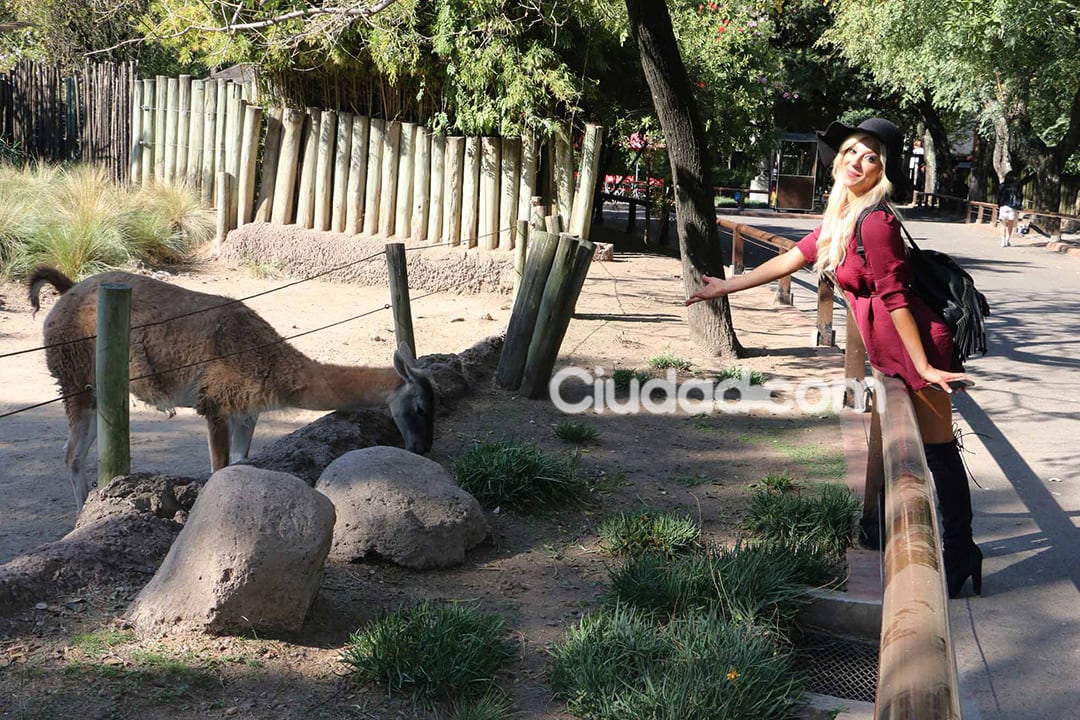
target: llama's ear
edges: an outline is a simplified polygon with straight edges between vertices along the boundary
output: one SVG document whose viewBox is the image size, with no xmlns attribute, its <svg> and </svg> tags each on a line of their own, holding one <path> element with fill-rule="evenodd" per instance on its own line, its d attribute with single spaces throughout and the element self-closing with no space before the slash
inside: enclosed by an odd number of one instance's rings
<svg viewBox="0 0 1080 720">
<path fill-rule="evenodd" d="M 411 348 L 407 342 L 402 341 L 395 352 L 393 360 L 395 369 L 402 378 L 409 378 L 409 371 L 415 368 L 416 358 Z"/>
</svg>

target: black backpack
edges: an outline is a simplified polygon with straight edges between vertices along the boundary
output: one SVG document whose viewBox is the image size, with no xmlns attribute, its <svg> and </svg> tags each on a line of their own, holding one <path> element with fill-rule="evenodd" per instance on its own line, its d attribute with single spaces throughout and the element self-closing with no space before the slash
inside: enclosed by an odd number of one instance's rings
<svg viewBox="0 0 1080 720">
<path fill-rule="evenodd" d="M 962 362 L 975 353 L 986 354 L 986 332 L 983 318 L 991 313 L 985 295 L 977 290 L 970 275 L 948 255 L 938 251 L 920 249 L 906 228 L 900 223 L 908 244 L 906 249 L 912 275 L 911 290 L 922 298 L 943 320 L 952 332 L 956 357 Z M 861 225 L 866 216 L 878 208 L 892 215 L 890 208 L 880 205 L 862 212 L 856 224 L 857 251 L 859 255 L 865 255 L 861 235 Z"/>
</svg>

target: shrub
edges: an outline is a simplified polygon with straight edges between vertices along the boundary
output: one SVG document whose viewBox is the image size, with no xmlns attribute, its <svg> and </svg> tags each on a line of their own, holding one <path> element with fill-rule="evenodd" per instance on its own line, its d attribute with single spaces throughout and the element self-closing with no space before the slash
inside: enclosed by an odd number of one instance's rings
<svg viewBox="0 0 1080 720">
<path fill-rule="evenodd" d="M 615 556 L 635 556 L 656 552 L 667 555 L 673 555 L 692 547 L 700 535 L 700 528 L 694 520 L 685 514 L 670 513 L 647 508 L 643 508 L 607 517 L 601 523 L 598 531 L 601 548 Z"/>
<path fill-rule="evenodd" d="M 525 442 L 513 440 L 483 441 L 451 463 L 451 470 L 460 486 L 475 497 L 486 508 L 500 507 L 519 512 L 562 506 L 579 500 L 587 493 L 588 485 L 575 474 L 578 456 L 572 453 L 560 456 L 550 455 Z"/>
<path fill-rule="evenodd" d="M 483 612 L 471 605 L 425 602 L 384 616 L 352 635 L 342 653 L 341 660 L 358 679 L 384 683 L 390 693 L 402 691 L 414 701 L 429 703 L 440 700 L 482 697 L 497 690 L 494 674 L 514 655 L 514 647 L 506 638 L 505 620 L 500 616 Z"/>
<path fill-rule="evenodd" d="M 821 555 L 834 562 L 842 561 L 845 552 L 852 542 L 856 525 L 862 509 L 861 501 L 849 488 L 836 484 L 815 485 L 806 492 L 794 485 L 767 485 L 753 493 L 745 526 L 747 531 L 756 537 Z"/>
</svg>

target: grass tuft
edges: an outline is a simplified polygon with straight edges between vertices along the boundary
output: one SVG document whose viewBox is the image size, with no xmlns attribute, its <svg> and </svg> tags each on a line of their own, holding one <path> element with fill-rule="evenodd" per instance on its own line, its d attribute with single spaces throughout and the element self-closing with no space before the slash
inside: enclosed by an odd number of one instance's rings
<svg viewBox="0 0 1080 720">
<path fill-rule="evenodd" d="M 648 360 L 649 367 L 661 370 L 671 368 L 684 371 L 689 370 L 692 365 L 689 361 L 681 358 L 669 351 L 665 352 Z"/>
<path fill-rule="evenodd" d="M 555 435 L 561 439 L 579 445 L 583 445 L 595 443 L 599 437 L 599 431 L 595 428 L 583 421 L 577 420 L 566 420 L 557 424 L 554 429 Z"/>
<path fill-rule="evenodd" d="M 767 376 L 762 372 L 755 370 L 749 370 L 739 367 L 729 367 L 720 371 L 716 376 L 717 381 L 732 380 L 740 380 L 744 374 L 748 377 L 750 385 L 762 385 L 767 381 Z"/>
<path fill-rule="evenodd" d="M 576 470 L 578 455 L 574 453 L 557 456 L 548 454 L 526 442 L 514 440 L 482 441 L 473 448 L 452 461 L 451 470 L 460 487 L 470 493 L 486 508 L 499 507 L 517 512 L 526 512 L 564 506 L 582 500 L 589 488 L 587 482 L 578 476 Z"/>
<path fill-rule="evenodd" d="M 652 378 L 651 374 L 642 370 L 631 368 L 616 368 L 612 374 L 612 378 L 616 392 L 625 392 L 629 390 L 633 380 L 637 380 L 639 386 L 643 384 Z"/>
<path fill-rule="evenodd" d="M 426 600 L 417 605 L 383 616 L 352 635 L 342 653 L 341 661 L 357 679 L 385 684 L 389 693 L 402 692 L 415 702 L 432 703 L 441 700 L 457 700 L 486 697 L 498 692 L 494 676 L 514 654 L 514 646 L 506 637 L 506 624 L 501 616 L 483 612 L 473 605 L 434 602 Z"/>
<path fill-rule="evenodd" d="M 633 557 L 651 553 L 674 555 L 693 547 L 700 536 L 700 527 L 689 515 L 666 512 L 648 508 L 633 510 L 606 517 L 601 523 L 598 531 L 601 547 L 605 552 L 618 557 Z"/>
<path fill-rule="evenodd" d="M 787 719 L 802 697 L 802 686 L 792 666 L 792 654 L 782 649 L 775 635 L 766 628 L 726 618 L 715 612 L 691 611 L 664 625 L 656 625 L 650 617 L 620 604 L 585 616 L 552 650 L 547 670 L 556 695 L 575 716 L 597 720 L 734 720 L 738 719 L 773 720 Z"/>
<path fill-rule="evenodd" d="M 745 529 L 754 536 L 766 541 L 779 543 L 814 554 L 819 554 L 834 562 L 842 562 L 846 550 L 852 543 L 857 522 L 862 510 L 862 502 L 848 487 L 835 484 L 823 484 L 804 489 L 790 483 L 774 484 L 756 490 L 752 496 Z"/>
</svg>

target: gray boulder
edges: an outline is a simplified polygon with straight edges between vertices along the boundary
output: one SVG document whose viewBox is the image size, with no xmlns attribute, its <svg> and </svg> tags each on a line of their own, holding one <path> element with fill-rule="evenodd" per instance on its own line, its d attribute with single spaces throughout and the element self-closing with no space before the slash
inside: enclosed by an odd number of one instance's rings
<svg viewBox="0 0 1080 720">
<path fill-rule="evenodd" d="M 455 483 L 451 475 L 438 463 L 396 447 L 377 446 L 349 452 L 336 459 L 323 472 L 315 488 L 333 501 L 338 516 L 329 557 L 336 560 L 353 561 L 376 556 L 413 569 L 445 568 L 462 563 L 466 552 L 489 535 L 488 522 L 478 502 Z"/>
<path fill-rule="evenodd" d="M 333 534 L 335 511 L 329 500 L 292 475 L 243 466 L 231 466 L 214 473 L 202 489 L 186 523 L 155 576 L 137 596 L 127 612 L 127 619 L 143 631 L 192 630 L 216 634 L 253 629 L 263 632 L 298 631 L 319 588 L 323 568 Z"/>
</svg>

